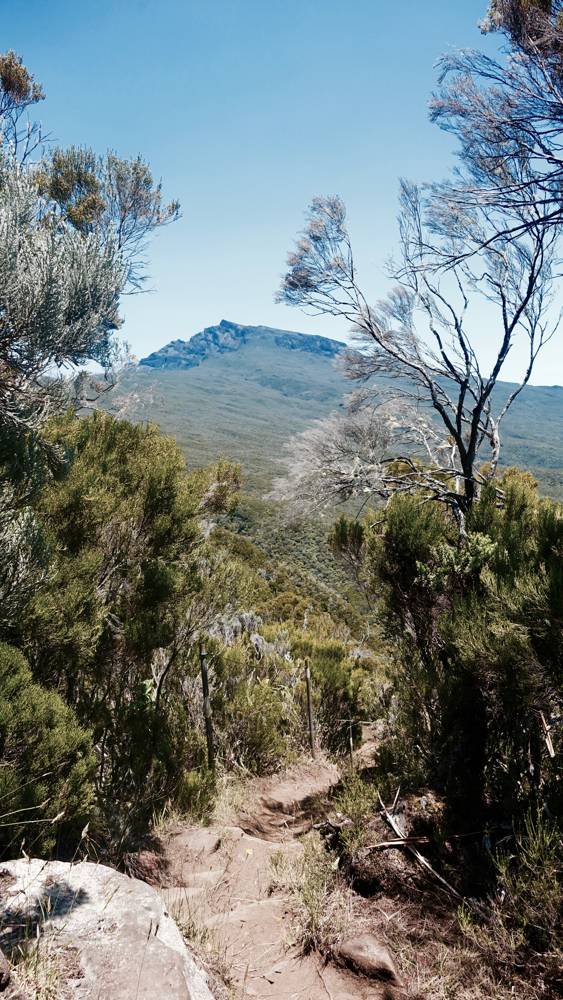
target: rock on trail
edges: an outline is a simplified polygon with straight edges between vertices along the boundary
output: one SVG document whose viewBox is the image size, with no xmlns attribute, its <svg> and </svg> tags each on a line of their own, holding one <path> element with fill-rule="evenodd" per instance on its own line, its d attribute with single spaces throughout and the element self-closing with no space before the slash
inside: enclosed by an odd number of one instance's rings
<svg viewBox="0 0 563 1000">
<path fill-rule="evenodd" d="M 60 996 L 73 1000 L 214 1000 L 207 983 L 207 976 L 196 965 L 175 923 L 167 914 L 161 896 L 148 885 L 105 866 L 89 862 L 71 863 L 24 858 L 1 864 L 0 941 L 3 948 L 21 937 L 32 942 L 38 936 L 40 956 L 54 955 L 60 972 Z M 21 996 L 14 982 L 4 995 Z"/>
<path fill-rule="evenodd" d="M 394 994 L 385 991 L 397 981 L 390 955 L 365 934 L 342 943 L 334 964 L 313 953 L 304 956 L 294 936 L 291 891 L 273 886 L 272 856 L 279 863 L 298 860 L 304 849 L 299 838 L 323 812 L 325 799 L 340 779 L 336 767 L 320 760 L 296 766 L 284 774 L 250 783 L 244 811 L 229 824 L 195 828 L 180 823 L 166 834 L 160 864 L 152 869 L 153 880 L 161 879 L 160 889 L 92 862 L 71 863 L 23 858 L 0 865 L 0 948 L 8 952 L 16 941 L 36 942 L 42 957 L 54 956 L 57 969 L 56 1000 L 221 1000 L 228 995 L 229 1000 L 385 1000 Z M 0 967 L 0 993 L 11 1000 L 27 1000 L 29 992 L 21 988 L 16 970 L 10 983 L 4 982 L 10 971 L 6 964 L 4 979 Z M 229 984 L 228 994 L 203 968 L 209 943 Z M 181 931 L 203 961 L 199 965 Z"/>
</svg>

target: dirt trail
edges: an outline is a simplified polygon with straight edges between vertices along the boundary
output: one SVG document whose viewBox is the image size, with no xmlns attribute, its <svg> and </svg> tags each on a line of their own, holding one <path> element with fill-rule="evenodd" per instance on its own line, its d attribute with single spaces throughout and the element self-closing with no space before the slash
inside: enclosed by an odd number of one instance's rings
<svg viewBox="0 0 563 1000">
<path fill-rule="evenodd" d="M 166 844 L 166 859 L 169 866 L 169 886 L 162 889 L 170 914 L 189 928 L 207 929 L 228 970 L 233 1000 L 379 1000 L 385 993 L 375 984 L 322 961 L 315 955 L 302 956 L 291 942 L 292 929 L 291 900 L 285 890 L 270 892 L 272 878 L 271 857 L 276 851 L 294 859 L 304 850 L 297 837 L 311 826 L 316 800 L 337 783 L 337 769 L 323 763 L 313 763 L 292 769 L 284 776 L 258 781 L 253 785 L 251 803 L 234 825 L 199 828 L 180 826 L 170 831 Z"/>
</svg>

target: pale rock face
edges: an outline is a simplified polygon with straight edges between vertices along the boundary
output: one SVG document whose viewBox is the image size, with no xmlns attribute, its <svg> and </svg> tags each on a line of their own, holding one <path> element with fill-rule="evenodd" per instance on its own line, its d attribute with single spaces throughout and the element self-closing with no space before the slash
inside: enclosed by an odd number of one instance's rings
<svg viewBox="0 0 563 1000">
<path fill-rule="evenodd" d="M 304 334 L 261 326 L 245 326 L 222 319 L 218 325 L 209 327 L 196 334 L 189 341 L 179 340 L 173 341 L 139 361 L 141 365 L 153 368 L 179 368 L 183 369 L 197 367 L 201 362 L 214 355 L 237 351 L 249 341 L 267 340 L 279 348 L 294 351 L 302 351 L 331 358 L 336 357 L 345 346 L 344 343 L 320 336 Z"/>
<path fill-rule="evenodd" d="M 205 973 L 198 968 L 173 920 L 167 913 L 162 899 L 152 887 L 104 866 L 89 862 L 73 863 L 21 859 L 1 865 L 2 895 L 0 902 L 0 944 L 8 939 L 15 924 L 25 921 L 30 932 L 48 936 L 64 958 L 65 951 L 73 956 L 73 979 L 65 984 L 65 994 L 80 1000 L 207 1000 L 213 1000 Z"/>
</svg>

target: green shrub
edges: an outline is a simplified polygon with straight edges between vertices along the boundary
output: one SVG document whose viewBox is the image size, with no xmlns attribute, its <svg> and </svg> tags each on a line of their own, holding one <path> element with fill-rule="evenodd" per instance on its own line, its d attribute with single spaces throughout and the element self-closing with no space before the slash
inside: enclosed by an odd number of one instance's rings
<svg viewBox="0 0 563 1000">
<path fill-rule="evenodd" d="M 563 895 L 562 868 L 563 862 L 561 833 L 556 824 L 538 812 L 535 816 L 530 812 L 525 818 L 522 830 L 516 837 L 515 849 L 511 853 L 503 852 L 497 856 L 496 863 L 499 884 L 502 890 L 502 902 L 497 906 L 496 915 L 505 928 L 520 931 L 527 945 L 537 952 L 545 952 L 560 946 L 563 939 Z"/>
<path fill-rule="evenodd" d="M 353 855 L 365 845 L 369 836 L 369 823 L 373 818 L 377 803 L 377 792 L 375 786 L 364 779 L 356 770 L 349 770 L 343 777 L 339 793 L 334 804 L 337 811 L 341 813 L 350 821 L 350 825 L 344 826 L 341 831 L 342 842 L 348 854 Z"/>
<path fill-rule="evenodd" d="M 91 812 L 93 801 L 92 777 L 95 764 L 90 737 L 79 724 L 73 712 L 56 693 L 46 690 L 34 682 L 26 661 L 19 652 L 4 644 L 0 644 L 0 850 L 5 856 L 18 854 L 23 840 L 27 852 L 38 854 L 50 852 L 56 843 L 68 850 L 75 846 Z"/>
<path fill-rule="evenodd" d="M 177 444 L 152 425 L 139 426 L 98 412 L 82 420 L 69 415 L 52 423 L 47 432 L 52 445 L 68 457 L 62 475 L 48 482 L 35 499 L 36 514 L 50 548 L 50 570 L 18 624 L 14 641 L 26 654 L 35 678 L 50 689 L 57 690 L 92 734 L 97 756 L 96 790 L 100 840 L 118 857 L 143 832 L 152 813 L 174 797 L 183 771 L 201 766 L 202 754 L 186 704 L 185 687 L 191 668 L 190 657 L 198 636 L 231 602 L 236 606 L 248 576 L 227 554 L 207 542 L 200 521 L 228 507 L 237 483 L 237 468 L 220 462 L 211 469 L 189 472 Z"/>
<path fill-rule="evenodd" d="M 558 982 L 563 964 L 563 902 L 561 833 L 556 824 L 539 813 L 529 813 L 525 817 L 521 830 L 511 842 L 511 850 L 504 848 L 496 855 L 495 862 L 498 885 L 490 907 L 482 919 L 478 920 L 466 906 L 459 913 L 461 929 L 472 944 L 478 948 L 490 968 L 505 973 L 514 973 L 526 968 L 531 960 L 534 964 L 534 978 L 540 990 L 551 997 L 550 984 Z"/>
<path fill-rule="evenodd" d="M 267 679 L 248 680 L 239 685 L 232 701 L 229 705 L 226 714 L 223 738 L 227 759 L 257 774 L 266 773 L 273 771 L 288 760 L 290 742 L 287 737 L 286 709 L 282 692 Z"/>
<path fill-rule="evenodd" d="M 216 788 L 215 775 L 204 766 L 197 770 L 189 770 L 184 772 L 179 779 L 177 786 L 174 805 L 180 814 L 188 817 L 194 821 L 205 821 L 211 816 L 215 800 Z"/>
<path fill-rule="evenodd" d="M 358 698 L 360 688 L 358 683 L 352 680 L 356 665 L 349 657 L 346 642 L 328 638 L 318 630 L 316 621 L 312 620 L 307 627 L 307 631 L 292 631 L 291 651 L 296 660 L 310 663 L 315 721 L 318 739 L 330 752 L 339 753 L 347 752 L 349 747 L 350 727 L 354 738 L 359 737 L 359 720 L 361 713 Z M 305 686 L 302 681 L 299 688 L 302 706 L 301 711 L 304 719 L 306 709 Z"/>
<path fill-rule="evenodd" d="M 304 852 L 293 874 L 292 889 L 295 906 L 294 918 L 296 943 L 305 954 L 315 950 L 328 957 L 336 945 L 350 930 L 349 903 L 338 873 L 338 858 L 326 849 L 318 833 L 312 832 L 303 841 Z"/>
<path fill-rule="evenodd" d="M 532 805 L 545 801 L 555 816 L 561 807 L 561 784 L 545 739 L 545 728 L 558 713 L 558 693 L 562 684 L 563 506 L 539 497 L 532 476 L 512 470 L 498 483 L 505 496 L 501 506 L 493 487 L 485 487 L 467 517 L 467 535 L 462 541 L 448 512 L 410 497 L 395 497 L 383 517 L 365 527 L 364 557 L 373 592 L 381 594 L 381 610 L 389 638 L 395 642 L 394 686 L 389 732 L 385 753 L 404 789 L 429 785 L 445 796 L 451 819 L 458 825 L 472 825 L 477 821 L 518 821 Z"/>
</svg>

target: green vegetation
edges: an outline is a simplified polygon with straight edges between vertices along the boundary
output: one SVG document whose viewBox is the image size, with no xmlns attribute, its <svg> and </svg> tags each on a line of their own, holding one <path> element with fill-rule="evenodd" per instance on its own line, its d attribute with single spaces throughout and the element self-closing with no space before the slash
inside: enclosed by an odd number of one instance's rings
<svg viewBox="0 0 563 1000">
<path fill-rule="evenodd" d="M 42 854 L 56 847 L 61 851 L 76 844 L 88 819 L 93 801 L 93 781 L 95 762 L 90 736 L 79 724 L 75 714 L 54 691 L 46 690 L 34 681 L 23 654 L 0 642 L 0 752 L 2 763 L 0 771 L 0 850 L 4 853 L 17 853 L 23 844 L 27 852 Z"/>
<path fill-rule="evenodd" d="M 285 349 L 266 339 L 250 339 L 235 352 L 209 355 L 198 367 L 187 370 L 153 370 L 142 366 L 126 371 L 116 392 L 101 402 L 132 420 L 149 420 L 158 423 L 166 433 L 173 433 L 191 465 L 204 466 L 225 455 L 244 464 L 245 488 L 258 496 L 268 492 L 285 444 L 292 434 L 302 429 L 312 420 L 326 414 L 339 405 L 346 390 L 345 382 L 330 357 Z"/>
<path fill-rule="evenodd" d="M 319 834 L 313 831 L 305 837 L 303 854 L 295 858 L 289 857 L 282 851 L 272 853 L 270 859 L 271 873 L 270 892 L 280 888 L 288 888 L 293 899 L 294 915 L 294 931 L 295 943 L 303 953 L 316 951 L 328 958 L 335 946 L 350 929 L 351 919 L 343 880 L 338 870 L 339 862 L 338 856 L 327 850 Z"/>
<path fill-rule="evenodd" d="M 397 773 L 414 788 L 425 783 L 443 792 L 453 817 L 465 824 L 518 817 L 535 802 L 545 803 L 556 814 L 561 804 L 556 765 L 546 746 L 544 727 L 557 712 L 557 694 L 561 689 L 561 548 L 563 537 L 563 511 L 557 503 L 540 499 L 531 475 L 508 471 L 498 483 L 505 500 L 499 508 L 494 489 L 485 488 L 469 514 L 467 539 L 460 545 L 455 523 L 442 506 L 419 505 L 415 497 L 396 497 L 382 518 L 368 517 L 364 538 L 365 570 L 373 588 L 382 588 L 383 614 L 389 639 L 396 643 L 395 674 L 398 696 L 395 722 L 387 746 Z"/>
<path fill-rule="evenodd" d="M 221 458 L 244 414 L 234 412 L 248 397 L 250 421 L 240 438 L 252 475 L 264 476 L 259 460 L 253 467 L 248 435 L 255 437 L 260 460 L 264 426 L 272 426 L 272 399 L 284 399 L 279 449 L 287 426 L 294 428 L 340 397 L 341 380 L 328 362 L 301 352 L 293 377 L 285 368 L 290 349 L 273 358 L 268 344 L 249 344 L 248 370 L 263 393 L 261 402 L 244 390 L 237 404 L 221 393 L 221 357 L 215 357 L 215 399 L 224 399 L 227 437 L 212 420 L 205 429 L 205 445 L 192 426 L 183 441 L 193 467 L 189 472 L 180 447 L 151 423 L 134 424 L 99 410 L 80 420 L 74 413 L 113 380 L 120 293 L 137 287 L 142 277 L 143 251 L 151 231 L 176 217 L 177 204 L 166 206 L 146 164 L 79 148 L 54 150 L 34 164 L 18 142 L 17 121 L 43 94 L 17 56 L 0 57 L 1 109 L 14 146 L 1 162 L 0 211 L 8 243 L 26 248 L 22 256 L 6 254 L 4 354 L 0 366 L 0 498 L 0 638 L 10 643 L 14 681 L 3 666 L 0 678 L 4 772 L 2 791 L 6 815 L 18 817 L 1 844 L 6 851 L 20 834 L 34 850 L 76 849 L 86 823 L 97 850 L 118 860 L 145 835 L 153 816 L 167 810 L 208 813 L 214 797 L 214 776 L 207 771 L 199 661 L 200 641 L 207 640 L 218 767 L 267 772 L 294 758 L 305 746 L 303 656 L 312 658 L 321 737 L 333 748 L 343 742 L 329 715 L 356 713 L 357 693 L 370 664 L 358 671 L 352 651 L 362 627 L 359 613 L 349 613 L 337 587 L 346 581 L 336 561 L 326 570 L 321 555 L 323 529 L 304 534 L 284 529 L 276 510 L 258 540 L 272 543 L 264 552 L 242 536 L 260 524 L 263 512 L 238 506 L 239 468 Z M 53 364 L 77 364 L 97 360 L 105 369 L 106 383 L 94 383 L 84 373 L 70 380 L 53 377 Z M 17 288 L 26 286 L 29 307 L 22 310 Z M 303 396 L 302 412 L 295 413 L 294 394 Z M 216 460 L 209 466 L 209 449 L 216 449 Z M 196 386 L 190 404 L 198 410 Z M 176 434 L 184 431 L 172 413 Z"/>
<path fill-rule="evenodd" d="M 513 848 L 510 852 L 500 849 L 495 858 L 495 868 L 502 895 L 494 900 L 486 922 L 478 921 L 467 907 L 462 907 L 459 917 L 461 928 L 468 941 L 479 950 L 484 960 L 494 968 L 517 969 L 523 966 L 528 955 L 533 952 L 539 964 L 538 972 L 555 979 L 560 971 L 563 952 L 561 946 L 563 930 L 562 905 L 563 899 L 560 833 L 555 823 L 540 813 L 529 812 L 515 838 Z"/>
<path fill-rule="evenodd" d="M 225 519 L 236 500 L 238 468 L 226 462 L 189 473 L 177 444 L 152 425 L 138 426 L 97 411 L 90 419 L 67 415 L 44 429 L 45 440 L 67 458 L 63 467 L 35 491 L 32 513 L 48 566 L 5 631 L 11 642 L 25 652 L 35 677 L 90 732 L 95 751 L 94 796 L 84 798 L 84 809 L 91 805 L 91 833 L 101 847 L 118 857 L 142 837 L 154 812 L 168 804 L 178 810 L 208 812 L 213 798 L 213 782 L 207 771 L 199 667 L 199 642 L 207 636 L 213 716 L 219 765 L 265 774 L 292 759 L 306 747 L 304 661 L 311 663 L 319 737 L 326 747 L 337 751 L 347 746 L 347 718 L 358 719 L 360 694 L 380 665 L 367 647 L 359 663 L 357 640 L 346 623 L 345 606 L 333 599 L 335 618 L 326 611 L 326 602 L 307 592 L 301 575 L 294 586 L 289 568 L 277 568 L 255 545 L 224 527 L 209 528 L 215 518 Z M 31 786 L 37 803 L 45 790 Z"/>
<path fill-rule="evenodd" d="M 342 843 L 347 854 L 353 856 L 365 846 L 369 837 L 369 825 L 377 805 L 376 787 L 371 783 L 364 780 L 361 775 L 351 768 L 344 776 L 339 793 L 335 802 L 336 809 L 345 816 L 349 823 L 342 830 L 341 835 Z"/>
<path fill-rule="evenodd" d="M 98 753 L 98 801 L 108 803 L 101 816 L 113 843 L 127 838 L 133 826 L 151 813 L 154 803 L 167 796 L 185 770 L 201 762 L 201 744 L 191 734 L 184 707 L 173 699 L 177 674 L 202 627 L 216 611 L 218 601 L 227 603 L 236 593 L 233 564 L 211 557 L 196 520 L 223 508 L 236 477 L 235 467 L 221 466 L 189 477 L 176 444 L 151 427 L 139 428 L 97 412 L 89 421 L 69 417 L 49 428 L 49 441 L 72 457 L 65 475 L 47 485 L 36 500 L 36 514 L 51 554 L 49 575 L 32 599 L 14 637 L 23 646 L 40 681 L 58 690 L 91 730 Z"/>
<path fill-rule="evenodd" d="M 414 815 L 436 864 L 454 884 L 453 896 L 481 895 L 458 914 L 463 937 L 493 969 L 491 981 L 521 984 L 521 969 L 533 959 L 550 990 L 560 961 L 562 784 L 558 761 L 563 683 L 563 504 L 542 496 L 532 473 L 505 467 L 514 458 L 540 471 L 543 492 L 557 493 L 563 438 L 561 390 L 524 386 L 547 331 L 541 313 L 552 283 L 550 230 L 538 224 L 508 239 L 500 259 L 494 247 L 499 208 L 487 214 L 479 201 L 462 228 L 461 312 L 448 305 L 435 281 L 445 257 L 440 214 L 430 218 L 433 247 L 422 238 L 419 218 L 438 203 L 403 184 L 401 232 L 408 288 L 393 292 L 377 320 L 358 289 L 341 201 L 319 198 L 312 204 L 308 238 L 291 258 L 283 293 L 292 301 L 355 316 L 370 348 L 350 362 L 349 374 L 393 376 L 404 394 L 407 375 L 450 433 L 446 442 L 427 438 L 427 459 L 414 447 L 429 430 L 418 411 L 390 410 L 394 433 L 380 450 L 382 422 L 372 421 L 375 436 L 358 437 L 342 422 L 329 470 L 361 510 L 329 526 L 317 515 L 289 525 L 283 505 L 264 501 L 288 437 L 340 406 L 344 381 L 326 356 L 250 339 L 235 354 L 212 354 L 188 372 L 127 370 L 119 393 L 86 417 L 84 372 L 70 381 L 54 376 L 54 365 L 100 361 L 108 376 L 118 353 L 119 295 L 141 282 L 142 250 L 149 233 L 177 216 L 176 203 L 166 207 L 146 165 L 80 149 L 54 152 L 32 167 L 17 141 L 17 120 L 43 94 L 12 52 L 0 58 L 0 119 L 13 143 L 0 157 L 0 223 L 9 252 L 1 256 L 0 482 L 0 852 L 76 853 L 90 836 L 98 855 L 121 865 L 164 816 L 209 817 L 225 774 L 269 775 L 308 752 L 306 677 L 312 677 L 316 738 L 322 750 L 342 760 L 368 719 L 378 739 L 373 769 L 359 777 L 352 761 L 335 804 L 350 822 L 334 829 L 349 871 L 369 845 L 380 793 L 433 802 L 436 808 Z M 313 835 L 293 881 L 301 947 L 329 954 L 346 924 L 340 864 Z M 504 329 L 492 374 L 485 383 L 465 323 L 464 280 L 472 293 L 482 284 L 481 264 L 488 269 L 481 293 L 498 304 Z M 496 379 L 525 320 L 532 353 L 520 395 Z M 415 315 L 421 306 L 440 345 L 439 357 L 415 330 Z M 499 426 L 513 399 L 500 465 Z M 314 474 L 329 476 L 323 438 Z M 200 670 L 207 666 L 210 694 L 204 705 Z M 399 451 L 397 433 L 415 448 L 412 456 Z M 359 473 L 361 440 L 366 445 L 366 476 Z M 492 453 L 482 470 L 480 451 L 488 441 Z M 366 496 L 387 503 L 365 512 Z M 205 742 L 211 706 L 213 744 Z M 242 498 L 240 458 L 247 474 Z"/>
<path fill-rule="evenodd" d="M 262 341 L 256 345 L 249 341 L 234 355 L 223 354 L 206 358 L 198 367 L 188 370 L 151 370 L 141 367 L 126 372 L 119 387 L 102 403 L 131 419 L 153 421 L 177 438 L 190 464 L 204 466 L 226 454 L 243 465 L 245 491 L 260 497 L 270 491 L 272 478 L 280 473 L 279 461 L 290 438 L 312 422 L 339 408 L 349 387 L 331 359 L 278 348 Z M 538 480 L 543 493 L 559 498 L 561 492 L 563 440 L 563 388 L 556 386 L 528 386 L 515 401 L 504 425 L 502 459 L 504 466 L 519 465 L 529 469 Z M 502 406 L 514 385 L 500 382 L 495 391 L 498 405 Z"/>
<path fill-rule="evenodd" d="M 306 598 L 312 592 L 319 603 L 338 616 L 345 613 L 352 628 L 362 628 L 360 618 L 365 608 L 364 603 L 340 562 L 326 545 L 330 529 L 330 517 L 323 519 L 308 518 L 297 522 L 289 520 L 283 505 L 263 500 L 249 493 L 244 493 L 239 498 L 226 523 L 228 528 L 253 542 L 275 563 L 279 573 L 283 573 L 285 567 L 294 587 Z M 247 483 L 243 476 L 243 486 Z"/>
<path fill-rule="evenodd" d="M 192 426 L 184 439 L 192 470 L 176 442 L 146 422 L 134 424 L 100 411 L 80 420 L 75 414 L 113 383 L 120 350 L 117 340 L 120 293 L 137 289 L 143 277 L 144 251 L 151 232 L 177 217 L 177 203 L 166 205 L 145 161 L 98 155 L 88 148 L 56 149 L 31 157 L 41 145 L 40 125 L 23 123 L 22 116 L 45 95 L 18 56 L 0 56 L 0 114 L 4 143 L 0 166 L 0 220 L 4 242 L 0 385 L 0 640 L 4 640 L 0 678 L 4 834 L 0 847 L 7 852 L 22 837 L 30 850 L 76 850 L 86 825 L 98 852 L 118 861 L 146 835 L 153 816 L 175 810 L 206 815 L 212 806 L 215 782 L 207 767 L 199 661 L 200 642 L 207 642 L 218 768 L 238 767 L 258 773 L 277 769 L 305 747 L 303 661 L 305 645 L 314 667 L 319 710 L 351 714 L 368 663 L 358 673 L 352 651 L 360 631 L 358 614 L 349 616 L 329 571 L 318 584 L 309 570 L 322 569 L 318 531 L 293 572 L 291 562 L 300 538 L 284 549 L 284 565 L 272 565 L 280 539 L 265 553 L 243 538 L 237 502 L 239 471 L 218 452 L 238 453 L 232 438 L 249 385 L 236 403 L 225 394 L 227 436 L 211 421 L 205 429 L 205 446 Z M 255 436 L 260 457 L 263 426 L 273 426 L 271 401 L 280 398 L 291 429 L 340 397 L 341 377 L 303 350 L 293 376 L 286 369 L 289 348 L 271 364 L 267 345 L 249 345 L 248 370 L 264 394 L 255 419 L 239 438 L 254 472 L 248 434 Z M 79 371 L 67 379 L 57 370 L 95 360 L 105 369 L 101 381 Z M 332 747 L 340 744 L 327 719 L 320 733 Z M 296 393 L 305 401 L 298 415 L 293 404 Z M 220 369 L 213 394 L 222 399 Z M 345 582 L 335 561 L 331 573 Z M 209 448 L 216 449 L 216 460 L 209 465 Z M 196 387 L 190 404 L 198 410 Z"/>
<path fill-rule="evenodd" d="M 438 802 L 434 813 L 427 804 L 421 824 L 410 832 L 430 834 L 434 862 L 464 895 L 475 895 L 477 885 L 490 896 L 478 907 L 462 908 L 460 919 L 466 947 L 476 947 L 496 979 L 518 983 L 523 996 L 535 996 L 521 980 L 521 970 L 533 959 L 539 982 L 554 984 L 560 964 L 561 916 L 563 899 L 560 817 L 562 808 L 557 723 L 560 712 L 563 579 L 562 574 L 563 506 L 539 496 L 535 482 L 529 474 L 510 469 L 495 486 L 485 487 L 470 509 L 463 539 L 453 515 L 442 505 L 423 503 L 415 496 L 396 496 L 383 512 L 367 514 L 360 532 L 341 521 L 333 539 L 336 547 L 352 546 L 366 585 L 374 596 L 390 653 L 390 698 L 375 705 L 382 729 L 375 764 L 375 784 L 351 773 L 336 804 L 351 822 L 341 830 L 341 845 L 348 858 L 360 857 L 367 842 L 373 842 L 377 788 L 390 801 L 399 786 L 406 797 Z"/>
</svg>

